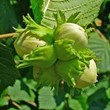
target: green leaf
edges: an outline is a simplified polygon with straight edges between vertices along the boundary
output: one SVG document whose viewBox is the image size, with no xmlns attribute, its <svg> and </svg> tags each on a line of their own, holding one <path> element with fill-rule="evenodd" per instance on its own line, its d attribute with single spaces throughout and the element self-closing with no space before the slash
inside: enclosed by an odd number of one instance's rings
<svg viewBox="0 0 110 110">
<path fill-rule="evenodd" d="M 0 44 L 0 57 L 2 57 L 6 59 L 10 60 L 10 62 L 14 64 L 14 62 L 12 54 L 12 49 L 8 47 L 1 43 Z"/>
<path fill-rule="evenodd" d="M 4 89 L 8 86 L 13 84 L 16 79 L 20 77 L 20 73 L 19 72 L 15 67 L 14 65 L 15 65 L 12 54 L 12 50 L 4 45 L 0 43 L 0 92 L 4 91 L 2 90 Z"/>
<path fill-rule="evenodd" d="M 33 97 L 30 96 L 26 90 L 22 90 L 21 88 L 21 84 L 20 80 L 16 80 L 16 81 L 13 87 L 9 86 L 11 87 L 8 87 L 8 93 L 10 96 L 11 100 L 18 101 L 23 101 L 30 102 L 31 101 L 32 102 L 33 101 Z"/>
<path fill-rule="evenodd" d="M 23 78 L 23 82 L 25 83 L 28 88 L 34 91 L 36 91 L 36 88 L 37 84 L 35 80 L 31 79 Z"/>
<path fill-rule="evenodd" d="M 109 99 L 110 99 L 110 86 L 108 89 L 107 87 L 106 93 Z"/>
<path fill-rule="evenodd" d="M 80 94 L 76 100 L 78 100 L 81 105 L 83 109 L 84 110 L 88 110 L 88 103 L 87 102 L 88 96 L 84 94 L 81 94 L 81 96 Z"/>
<path fill-rule="evenodd" d="M 71 108 L 73 110 L 83 110 L 83 109 L 79 101 L 75 99 L 74 99 L 69 95 L 71 94 L 66 94 L 66 96 L 68 99 L 68 104 L 69 108 Z"/>
<path fill-rule="evenodd" d="M 109 68 L 110 62 L 110 44 L 102 39 L 100 37 L 98 34 L 98 33 L 93 32 L 88 36 L 90 36 L 89 43 L 90 49 L 91 49 L 95 52 L 98 59 L 99 59 L 101 60 L 97 62 L 97 65 L 99 69 L 99 72 L 102 73 L 109 71 L 110 71 L 110 66 Z"/>
<path fill-rule="evenodd" d="M 58 106 L 57 106 L 55 110 L 63 110 L 65 103 L 63 102 Z"/>
<path fill-rule="evenodd" d="M 10 61 L 4 58 L 0 57 L 0 92 L 4 91 L 2 90 L 4 89 L 8 86 L 13 84 L 14 83 L 16 79 L 20 77 L 19 71 L 12 65 Z"/>
<path fill-rule="evenodd" d="M 50 87 L 44 87 L 40 89 L 39 92 L 38 101 L 39 99 L 39 109 L 55 109 L 56 105 L 56 104 L 53 94 L 53 89 Z"/>
<path fill-rule="evenodd" d="M 12 27 L 12 26 L 16 27 L 18 25 L 17 22 L 17 21 L 13 7 L 11 5 L 9 0 L 0 0 L 0 33 L 2 33 L 2 34 L 13 30 Z"/>
<path fill-rule="evenodd" d="M 3 106 L 8 105 L 8 101 L 9 101 L 7 97 L 0 97 L 0 107 Z"/>
<path fill-rule="evenodd" d="M 86 93 L 85 91 L 87 97 L 88 97 L 93 94 L 98 90 L 102 88 L 103 88 L 107 89 L 109 85 L 109 79 L 110 78 L 106 77 L 104 78 L 97 83 L 96 84 L 96 85 L 89 87 L 85 89 Z"/>
<path fill-rule="evenodd" d="M 30 80 L 30 76 L 29 79 L 25 78 L 23 78 L 23 84 L 21 84 L 25 86 L 23 87 L 27 89 L 24 90 L 28 90 L 26 91 L 30 94 L 32 101 L 34 101 L 36 97 L 36 94 L 35 93 L 37 89 L 36 90 L 37 86 L 37 82 L 35 80 L 31 79 Z M 31 71 L 30 74 L 33 74 L 31 72 L 33 71 Z"/>
<path fill-rule="evenodd" d="M 110 102 L 108 102 L 108 103 L 104 109 L 105 110 L 109 110 L 110 108 Z"/>
<path fill-rule="evenodd" d="M 43 14 L 42 10 L 43 0 L 30 0 L 31 6 L 33 13 L 35 21 L 39 24 L 40 24 Z"/>
<path fill-rule="evenodd" d="M 89 110 L 104 110 L 104 107 L 105 109 L 107 102 L 108 104 L 108 99 L 105 92 L 105 88 L 100 88 L 102 89 L 98 89 L 95 93 L 88 97 L 88 100 Z"/>
<path fill-rule="evenodd" d="M 80 19 L 78 21 L 77 23 L 83 26 L 85 26 L 92 22 L 94 18 L 96 18 L 100 9 L 101 3 L 102 5 L 103 0 L 96 0 L 98 1 L 94 0 L 46 0 L 44 1 L 43 10 L 43 18 L 41 22 L 41 24 L 50 28 L 54 28 L 56 26 L 56 22 L 53 15 L 59 11 L 63 12 L 65 15 L 67 20 L 72 14 L 73 14 L 77 12 L 80 12 L 80 14 L 76 17 Z"/>
<path fill-rule="evenodd" d="M 25 105 L 21 105 L 19 109 L 16 108 L 12 108 L 12 107 L 7 110 L 31 110 L 31 108 L 29 106 Z"/>
<path fill-rule="evenodd" d="M 10 110 L 19 110 L 15 108 L 10 107 L 12 108 L 7 109 Z"/>
<path fill-rule="evenodd" d="M 22 105 L 19 110 L 31 110 L 31 108 L 30 107 L 26 105 Z"/>
<path fill-rule="evenodd" d="M 74 99 L 69 99 L 68 102 L 70 108 L 74 110 L 83 110 L 81 106 L 81 105 L 78 100 Z"/>
</svg>

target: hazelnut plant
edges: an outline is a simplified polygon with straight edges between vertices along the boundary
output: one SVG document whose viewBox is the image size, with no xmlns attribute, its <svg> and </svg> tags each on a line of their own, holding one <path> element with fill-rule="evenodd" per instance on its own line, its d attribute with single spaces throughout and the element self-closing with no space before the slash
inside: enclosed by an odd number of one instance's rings
<svg viewBox="0 0 110 110">
<path fill-rule="evenodd" d="M 67 109 L 77 110 L 75 109 L 82 110 L 86 110 L 90 107 L 86 103 L 88 97 L 82 94 L 83 90 L 94 87 L 94 86 L 98 80 L 98 71 L 97 62 L 100 62 L 100 56 L 98 56 L 91 43 L 91 38 L 89 38 L 94 30 L 91 31 L 90 25 L 97 16 L 101 5 L 104 0 L 96 0 L 98 1 L 92 0 L 88 1 L 82 0 L 83 1 L 67 0 L 58 1 L 52 0 L 40 1 L 30 0 L 31 6 L 33 12 L 34 18 L 31 17 L 29 13 L 27 16 L 23 16 L 23 21 L 26 27 L 20 28 L 14 27 L 14 31 L 13 44 L 12 44 L 16 53 L 14 60 L 10 50 L 8 48 L 9 57 L 7 54 L 4 59 L 3 52 L 0 56 L 2 63 L 0 63 L 2 72 L 5 74 L 9 72 L 9 76 L 5 77 L 12 79 L 8 85 L 6 84 L 3 88 L 3 82 L 7 82 L 4 80 L 0 85 L 1 87 L 6 90 L 5 97 L 1 97 L 1 100 L 5 102 L 5 104 L 0 104 L 6 106 L 6 102 L 10 103 L 15 107 L 12 107 L 13 110 L 18 109 L 20 110 L 25 109 L 29 110 L 34 109 L 45 109 L 47 110 L 52 109 L 59 110 Z M 28 93 L 24 88 L 22 90 L 22 83 L 29 89 Z M 8 50 L 3 44 L 0 44 L 4 50 L 2 51 Z M 29 73 L 29 78 L 21 74 L 25 73 Z M 85 106 L 83 104 L 80 99 L 81 97 L 84 100 Z M 92 7 L 99 8 L 94 11 Z M 4 96 L 4 92 L 3 92 L 1 96 Z M 63 5 L 59 6 L 61 2 Z M 78 99 L 79 95 L 80 96 L 79 101 Z"/>
<path fill-rule="evenodd" d="M 33 66 L 34 70 L 33 75 L 38 83 L 38 86 L 46 86 L 57 87 L 62 80 L 64 80 L 70 87 L 74 87 L 80 84 L 77 84 L 78 80 L 83 74 L 83 77 L 87 75 L 85 71 L 87 71 L 86 68 L 91 69 L 90 71 L 93 71 L 93 75 L 87 77 L 88 82 L 85 78 L 81 79 L 86 82 L 84 86 L 89 85 L 90 85 L 96 82 L 97 76 L 97 72 L 96 65 L 94 61 L 95 57 L 94 52 L 91 51 L 88 47 L 88 39 L 86 31 L 80 26 L 76 24 L 72 23 L 66 23 L 58 25 L 55 29 L 50 29 L 37 24 L 34 21 L 28 14 L 27 17 L 24 17 L 24 21 L 26 25 L 25 29 L 21 30 L 17 29 L 16 32 L 17 33 L 17 37 L 14 43 L 14 46 L 19 56 L 22 58 L 17 66 L 17 68 L 22 68 L 30 66 Z M 91 63 L 90 60 L 94 60 Z M 78 86 L 78 87 L 82 87 L 80 86 Z M 91 67 L 89 66 L 92 65 Z"/>
</svg>

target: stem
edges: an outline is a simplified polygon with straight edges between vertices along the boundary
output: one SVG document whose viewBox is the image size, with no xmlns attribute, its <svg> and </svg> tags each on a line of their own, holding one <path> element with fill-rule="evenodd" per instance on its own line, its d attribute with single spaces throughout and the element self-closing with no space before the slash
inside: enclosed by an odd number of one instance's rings
<svg viewBox="0 0 110 110">
<path fill-rule="evenodd" d="M 95 32 L 97 32 L 101 38 L 105 41 L 109 43 L 109 40 L 97 29 L 95 29 Z"/>
<path fill-rule="evenodd" d="M 12 37 L 17 33 L 9 33 L 7 34 L 2 34 L 0 35 L 0 39 Z"/>
<path fill-rule="evenodd" d="M 11 99 L 10 96 L 7 96 L 8 102 L 10 99 L 12 104 L 19 109 L 21 108 L 21 106 L 15 102 L 13 101 Z"/>
<path fill-rule="evenodd" d="M 12 100 L 12 104 L 19 109 L 21 108 L 21 106 L 15 102 L 13 101 Z"/>
<path fill-rule="evenodd" d="M 29 104 L 35 107 L 37 107 L 37 104 L 34 102 L 26 102 Z"/>
</svg>

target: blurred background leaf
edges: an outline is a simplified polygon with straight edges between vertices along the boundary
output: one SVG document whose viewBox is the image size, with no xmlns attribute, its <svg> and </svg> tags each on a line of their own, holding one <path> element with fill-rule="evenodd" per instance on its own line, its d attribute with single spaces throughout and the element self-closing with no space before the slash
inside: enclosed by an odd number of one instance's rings
<svg viewBox="0 0 110 110">
<path fill-rule="evenodd" d="M 39 92 L 39 98 L 38 96 L 39 104 L 39 109 L 55 109 L 56 107 L 56 103 L 54 97 L 53 89 L 50 87 L 44 87 L 40 89 Z"/>
<path fill-rule="evenodd" d="M 22 101 L 22 100 L 27 102 L 30 101 L 34 101 L 35 96 L 34 98 L 28 94 L 25 90 L 22 90 L 21 86 L 21 82 L 18 80 L 17 79 L 13 87 L 8 87 L 8 93 L 11 99 L 11 100 L 18 101 Z"/>
<path fill-rule="evenodd" d="M 0 3 L 0 34 L 7 33 L 13 31 L 13 27 L 12 29 L 13 25 L 15 27 L 17 27 L 18 23 L 17 22 L 16 16 L 13 8 L 10 3 L 10 0 L 1 0 Z"/>
<path fill-rule="evenodd" d="M 89 34 L 90 38 L 89 39 L 89 45 L 91 49 L 95 52 L 97 57 L 99 60 L 98 62 L 97 60 L 97 63 L 99 71 L 97 72 L 102 73 L 110 71 L 110 65 L 109 67 L 110 63 L 110 45 L 108 40 L 108 42 L 102 39 L 98 33 L 97 32 L 93 32 Z"/>
<path fill-rule="evenodd" d="M 13 58 L 11 49 L 2 44 L 0 44 L 0 93 L 8 86 L 13 84 L 17 78 L 20 78 L 20 73 L 19 72 L 15 67 L 15 66 Z"/>
<path fill-rule="evenodd" d="M 39 24 L 40 24 L 42 19 L 43 14 L 42 10 L 43 2 L 45 0 L 30 0 L 31 4 L 32 12 L 33 10 L 34 20 Z"/>
</svg>

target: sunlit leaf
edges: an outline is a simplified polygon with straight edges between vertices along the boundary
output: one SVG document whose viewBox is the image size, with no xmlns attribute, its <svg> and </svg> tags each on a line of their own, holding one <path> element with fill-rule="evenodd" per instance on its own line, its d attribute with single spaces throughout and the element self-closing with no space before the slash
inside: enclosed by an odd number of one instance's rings
<svg viewBox="0 0 110 110">
<path fill-rule="evenodd" d="M 93 21 L 93 19 L 97 17 L 100 7 L 100 6 L 103 1 L 104 0 L 96 0 L 98 1 L 94 0 L 45 0 L 43 6 L 43 18 L 41 22 L 42 25 L 52 28 L 55 26 L 56 26 L 56 22 L 54 18 L 53 14 L 57 12 L 58 11 L 62 11 L 65 15 L 67 20 L 72 14 L 73 14 L 77 12 L 80 12 L 79 16 L 78 14 L 79 19 L 77 23 L 83 26 L 87 25 Z"/>
<path fill-rule="evenodd" d="M 51 87 L 44 87 L 40 89 L 39 92 L 39 98 L 38 96 L 39 104 L 39 109 L 55 109 L 56 105 L 55 100 L 53 94 L 54 96 L 53 91 Z"/>
<path fill-rule="evenodd" d="M 11 87 L 8 87 L 8 93 L 11 99 L 11 100 L 18 101 L 27 101 L 25 102 L 31 101 L 32 103 L 33 99 L 33 96 L 32 98 L 26 90 L 22 90 L 21 87 L 21 82 L 18 80 L 17 79 L 13 87 L 9 86 Z"/>
</svg>

